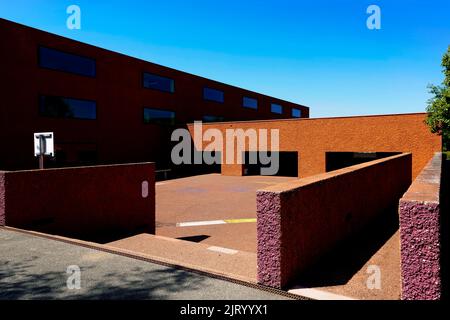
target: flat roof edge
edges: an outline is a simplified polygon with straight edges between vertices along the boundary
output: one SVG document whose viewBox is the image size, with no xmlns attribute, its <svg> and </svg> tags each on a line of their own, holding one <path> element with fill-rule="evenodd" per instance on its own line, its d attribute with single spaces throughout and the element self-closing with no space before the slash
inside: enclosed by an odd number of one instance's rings
<svg viewBox="0 0 450 320">
<path fill-rule="evenodd" d="M 155 66 L 163 68 L 186 75 L 209 81 L 222 86 L 226 86 L 235 89 L 241 90 L 249 94 L 254 94 L 266 97 L 267 98 L 281 102 L 295 105 L 298 107 L 304 108 L 309 110 L 311 108 L 304 104 L 299 103 L 280 98 L 263 93 L 248 89 L 235 85 L 218 80 L 205 77 L 197 74 L 167 66 L 141 58 L 133 56 L 129 54 L 102 47 L 98 45 L 93 44 L 74 39 L 52 32 L 41 29 L 37 27 L 30 26 L 23 23 L 19 22 L 0 17 L 0 21 L 3 21 L 7 23 L 17 25 L 21 27 L 33 30 L 37 32 L 41 32 L 80 44 L 80 45 L 92 47 L 99 50 L 102 50 L 109 53 L 116 54 L 129 59 L 133 59 L 142 63 L 146 63 L 151 64 Z"/>
<path fill-rule="evenodd" d="M 330 117 L 306 118 L 291 118 L 277 119 L 255 120 L 245 120 L 235 121 L 213 122 L 209 122 L 207 123 L 203 122 L 203 125 L 225 124 L 242 123 L 251 123 L 272 122 L 297 121 L 326 120 L 356 118 L 368 118 L 379 117 L 402 116 L 407 116 L 426 115 L 426 112 L 418 112 L 414 113 L 401 113 L 389 114 L 367 115 L 346 116 Z M 186 124 L 189 125 L 194 125 L 194 121 Z"/>
</svg>

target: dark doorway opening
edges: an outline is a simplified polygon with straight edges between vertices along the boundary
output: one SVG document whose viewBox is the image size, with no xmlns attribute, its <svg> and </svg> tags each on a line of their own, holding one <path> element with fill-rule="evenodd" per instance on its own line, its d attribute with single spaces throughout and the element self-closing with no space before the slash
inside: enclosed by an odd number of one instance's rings
<svg viewBox="0 0 450 320">
<path fill-rule="evenodd" d="M 163 180 L 180 178 L 192 176 L 208 174 L 215 173 L 221 173 L 221 151 L 198 151 L 193 148 L 191 151 L 190 163 L 186 164 L 181 164 L 177 165 L 171 164 L 165 166 L 157 163 L 157 170 L 166 169 L 170 171 L 166 178 L 157 177 L 157 181 Z M 201 163 L 195 163 L 195 158 L 194 153 L 197 153 L 197 157 L 201 159 Z M 208 158 L 210 162 L 205 163 L 206 158 Z M 213 159 L 218 159 L 218 162 L 213 161 Z"/>
<path fill-rule="evenodd" d="M 402 152 L 326 152 L 326 172 L 341 169 L 350 166 L 371 161 L 399 154 Z"/>
<path fill-rule="evenodd" d="M 268 164 L 262 164 L 259 152 L 244 152 L 243 158 L 244 162 L 244 176 L 261 175 L 261 168 L 268 168 L 272 165 L 273 166 L 277 164 L 274 161 L 275 152 L 267 152 L 267 156 L 265 152 L 262 154 L 271 160 L 273 162 Z M 279 161 L 278 164 L 278 172 L 270 176 L 277 176 L 298 177 L 298 152 L 283 151 L 281 152 L 277 152 Z M 251 162 L 252 159 L 256 159 L 256 163 Z"/>
</svg>

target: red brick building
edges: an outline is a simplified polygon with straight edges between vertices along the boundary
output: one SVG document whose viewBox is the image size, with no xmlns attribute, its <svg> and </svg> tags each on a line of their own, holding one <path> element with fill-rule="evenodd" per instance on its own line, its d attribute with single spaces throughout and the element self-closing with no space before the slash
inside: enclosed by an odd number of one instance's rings
<svg viewBox="0 0 450 320">
<path fill-rule="evenodd" d="M 195 120 L 213 121 L 257 120 L 298 117 L 309 118 L 309 108 L 296 104 L 221 83 L 96 47 L 5 20 L 0 18 L 0 36 L 4 45 L 0 53 L 2 65 L 2 104 L 0 110 L 0 168 L 9 170 L 36 168 L 37 162 L 33 154 L 33 132 L 54 132 L 56 159 L 47 161 L 47 166 L 65 166 L 85 164 L 100 164 L 151 161 L 155 161 L 159 168 L 168 168 L 171 147 L 170 136 L 173 129 Z"/>
</svg>

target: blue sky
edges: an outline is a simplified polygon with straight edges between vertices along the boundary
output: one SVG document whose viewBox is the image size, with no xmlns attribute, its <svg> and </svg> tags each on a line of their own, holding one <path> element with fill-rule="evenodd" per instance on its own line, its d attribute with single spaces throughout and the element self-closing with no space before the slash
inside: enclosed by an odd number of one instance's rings
<svg viewBox="0 0 450 320">
<path fill-rule="evenodd" d="M 280 98 L 310 106 L 312 117 L 415 112 L 424 112 L 429 95 L 426 86 L 430 83 L 439 84 L 442 80 L 440 60 L 450 42 L 450 0 L 349 0 L 277 1 L 195 0 L 131 0 L 125 1 L 107 0 L 85 1 L 15 0 L 0 2 L 0 17 L 167 66 Z M 72 4 L 80 5 L 82 15 L 82 30 L 66 29 L 66 8 Z M 381 30 L 369 30 L 366 26 L 367 8 L 371 3 L 381 7 Z"/>
</svg>

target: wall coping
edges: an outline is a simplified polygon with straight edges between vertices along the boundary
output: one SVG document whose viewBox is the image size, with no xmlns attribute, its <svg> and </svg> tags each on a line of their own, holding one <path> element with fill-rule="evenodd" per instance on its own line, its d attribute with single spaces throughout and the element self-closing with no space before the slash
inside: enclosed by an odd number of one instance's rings
<svg viewBox="0 0 450 320">
<path fill-rule="evenodd" d="M 440 203 L 440 189 L 442 169 L 442 153 L 438 152 L 432 158 L 425 167 L 419 175 L 413 182 L 410 187 L 403 196 L 400 201 L 411 201 L 429 203 Z"/>
<path fill-rule="evenodd" d="M 257 192 L 265 192 L 280 193 L 289 192 L 296 189 L 303 187 L 307 185 L 313 184 L 318 182 L 332 179 L 358 171 L 373 166 L 377 164 L 404 157 L 412 155 L 409 153 L 403 153 L 396 155 L 392 156 L 367 162 L 332 171 L 294 180 L 281 183 L 269 186 L 265 188 L 257 190 Z"/>
<path fill-rule="evenodd" d="M 326 120 L 353 119 L 364 118 L 376 118 L 383 117 L 406 116 L 415 116 L 422 115 L 424 116 L 428 113 L 420 112 L 415 113 L 407 113 L 389 114 L 367 115 L 344 116 L 330 117 L 303 118 L 266 119 L 262 120 L 252 120 L 232 121 L 214 122 L 206 123 L 202 123 L 203 126 L 213 126 L 218 124 L 222 125 L 245 124 L 259 123 L 270 122 L 291 122 L 289 121 L 296 122 L 303 121 Z M 186 124 L 189 126 L 193 126 L 195 122 L 190 122 Z"/>
</svg>

